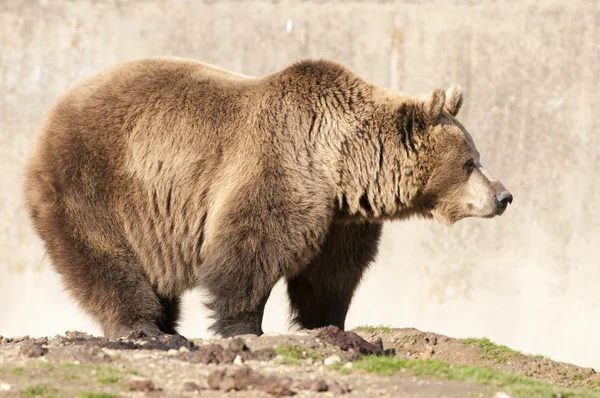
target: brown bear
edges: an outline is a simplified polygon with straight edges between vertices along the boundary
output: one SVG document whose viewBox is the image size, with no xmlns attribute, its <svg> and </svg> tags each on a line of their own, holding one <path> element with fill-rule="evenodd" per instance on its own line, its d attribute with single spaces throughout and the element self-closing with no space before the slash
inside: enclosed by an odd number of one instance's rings
<svg viewBox="0 0 600 398">
<path fill-rule="evenodd" d="M 344 66 L 328 60 L 301 60 L 274 74 L 257 78 L 237 74 L 193 60 L 159 57 L 121 63 L 78 84 L 56 102 L 47 116 L 26 170 L 25 194 L 28 213 L 53 263 L 73 297 L 102 326 L 105 336 L 113 338 L 140 330 L 151 336 L 176 333 L 181 295 L 187 290 L 202 285 L 211 294 L 207 304 L 215 321 L 210 329 L 222 336 L 262 333 L 261 323 L 265 304 L 275 283 L 285 277 L 294 320 L 300 327 L 309 329 L 332 325 L 343 328 L 349 305 L 363 274 L 376 255 L 383 221 L 422 216 L 451 224 L 465 217 L 491 217 L 502 214 L 512 199 L 511 194 L 482 168 L 473 140 L 456 118 L 463 100 L 460 88 L 437 89 L 424 98 L 386 90 L 364 80 Z"/>
</svg>

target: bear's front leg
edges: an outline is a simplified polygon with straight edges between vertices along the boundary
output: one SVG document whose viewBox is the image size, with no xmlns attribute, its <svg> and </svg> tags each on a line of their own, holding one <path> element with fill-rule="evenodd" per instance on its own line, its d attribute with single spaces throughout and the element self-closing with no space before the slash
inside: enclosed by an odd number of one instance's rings
<svg viewBox="0 0 600 398">
<path fill-rule="evenodd" d="M 218 240 L 218 247 L 213 247 L 208 253 L 203 263 L 203 273 L 202 278 L 203 284 L 208 290 L 211 296 L 207 306 L 213 313 L 212 317 L 215 321 L 210 330 L 223 337 L 229 337 L 242 334 L 250 334 L 261 335 L 263 332 L 261 327 L 265 305 L 273 287 L 284 274 L 289 267 L 293 266 L 290 256 L 286 253 L 285 246 L 280 239 L 274 238 L 257 239 L 259 232 L 255 230 L 245 230 L 241 228 Z"/>
<path fill-rule="evenodd" d="M 287 287 L 291 308 L 295 323 L 306 329 L 313 329 L 333 325 L 343 330 L 347 313 L 355 291 L 359 284 L 365 271 L 376 256 L 383 225 L 374 223 L 342 224 L 333 222 L 321 250 L 317 256 L 300 272 L 287 279 Z"/>
<path fill-rule="evenodd" d="M 284 276 L 296 273 L 315 254 L 323 240 L 330 222 L 330 213 L 325 205 L 322 209 L 315 205 L 308 207 L 304 203 L 310 203 L 310 199 L 296 198 L 287 191 L 284 183 L 276 182 L 266 184 L 269 180 L 268 176 L 248 187 L 238 189 L 207 217 L 206 237 L 202 251 L 202 263 L 199 276 L 202 284 L 209 290 L 210 298 L 206 305 L 213 313 L 214 324 L 209 329 L 223 337 L 228 337 L 241 334 L 263 334 L 261 326 L 266 302 L 274 285 Z M 278 187 L 273 191 L 266 191 L 267 186 Z"/>
<path fill-rule="evenodd" d="M 230 303 L 226 296 L 215 295 L 215 299 L 208 305 L 214 312 L 212 317 L 215 321 L 209 329 L 224 338 L 240 335 L 251 334 L 259 336 L 263 334 L 262 327 L 262 323 L 265 306 L 270 293 L 262 298 L 257 305 L 247 311 L 241 312 L 232 309 L 231 305 L 235 306 L 235 303 Z"/>
</svg>

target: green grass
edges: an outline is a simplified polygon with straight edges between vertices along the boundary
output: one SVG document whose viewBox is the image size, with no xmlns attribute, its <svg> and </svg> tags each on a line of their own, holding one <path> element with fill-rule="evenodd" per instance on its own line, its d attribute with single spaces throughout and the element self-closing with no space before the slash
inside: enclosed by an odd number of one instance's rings
<svg viewBox="0 0 600 398">
<path fill-rule="evenodd" d="M 20 367 L 14 367 L 11 369 L 11 373 L 13 373 L 15 375 L 22 375 L 24 371 L 24 368 Z"/>
<path fill-rule="evenodd" d="M 301 346 L 286 346 L 275 348 L 276 353 L 285 357 L 297 360 L 312 358 L 313 360 L 322 359 L 325 357 L 319 353 L 315 350 L 305 348 Z"/>
<path fill-rule="evenodd" d="M 339 372 L 342 374 L 349 374 L 351 369 L 344 367 L 344 362 L 336 362 L 328 367 L 329 369 L 338 371 Z"/>
<path fill-rule="evenodd" d="M 66 373 L 60 375 L 61 379 L 64 380 L 76 380 L 81 378 L 80 376 L 74 373 L 70 372 L 66 372 Z"/>
<path fill-rule="evenodd" d="M 286 365 L 299 366 L 301 365 L 301 362 L 297 359 L 296 359 L 289 357 L 285 357 L 280 360 L 280 364 Z"/>
<path fill-rule="evenodd" d="M 382 325 L 376 326 L 366 325 L 362 325 L 364 326 L 359 326 L 354 329 L 354 330 L 367 333 L 373 333 L 379 331 L 381 331 L 385 333 L 390 333 L 393 331 L 390 327 Z"/>
<path fill-rule="evenodd" d="M 45 361 L 39 360 L 35 360 L 30 362 L 27 364 L 27 367 L 37 368 L 46 369 L 54 369 L 54 365 L 52 363 Z"/>
<path fill-rule="evenodd" d="M 473 345 L 479 349 L 484 351 L 483 357 L 489 359 L 493 360 L 497 363 L 503 363 L 511 359 L 526 356 L 522 353 L 514 350 L 506 346 L 497 344 L 493 342 L 487 338 L 468 338 L 462 340 L 462 342 L 469 345 Z"/>
<path fill-rule="evenodd" d="M 26 387 L 21 389 L 21 394 L 27 397 L 48 397 L 52 394 L 56 393 L 57 391 L 56 389 L 48 386 L 44 384 L 34 385 L 35 386 Z"/>
<path fill-rule="evenodd" d="M 118 395 L 106 393 L 83 392 L 82 392 L 79 396 L 81 398 L 120 398 L 120 396 Z"/>
<path fill-rule="evenodd" d="M 383 375 L 389 375 L 403 370 L 413 375 L 418 376 L 477 383 L 503 388 L 511 393 L 524 396 L 529 396 L 573 398 L 600 398 L 600 394 L 588 390 L 561 388 L 548 383 L 510 373 L 496 371 L 490 368 L 464 365 L 455 366 L 436 360 L 412 360 L 395 357 L 373 356 L 365 356 L 362 360 L 354 362 L 353 369 Z M 340 364 L 335 364 L 330 368 L 341 371 L 344 367 Z"/>
<path fill-rule="evenodd" d="M 108 368 L 103 368 L 99 370 L 99 376 L 98 380 L 100 383 L 109 384 L 113 384 L 118 383 L 121 381 L 122 377 L 119 371 L 120 370 L 114 369 L 116 368 L 106 367 Z"/>
<path fill-rule="evenodd" d="M 124 372 L 125 374 L 130 375 L 140 376 L 144 376 L 144 374 L 134 369 L 125 369 Z"/>
</svg>

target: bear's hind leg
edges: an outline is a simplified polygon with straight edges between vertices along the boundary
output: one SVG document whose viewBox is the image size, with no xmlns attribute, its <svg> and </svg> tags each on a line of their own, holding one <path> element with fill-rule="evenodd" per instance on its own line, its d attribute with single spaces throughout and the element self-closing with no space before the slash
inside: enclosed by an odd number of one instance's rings
<svg viewBox="0 0 600 398">
<path fill-rule="evenodd" d="M 115 338 L 124 336 L 132 332 L 141 331 L 150 336 L 157 336 L 163 334 L 158 325 L 163 316 L 163 307 L 142 269 L 133 256 L 125 250 L 114 250 L 109 253 L 93 250 L 84 243 L 77 241 L 63 231 L 45 239 L 49 257 L 65 283 L 68 290 L 86 312 L 92 316 L 100 325 L 106 337 Z"/>
<path fill-rule="evenodd" d="M 333 325 L 343 330 L 345 326 L 345 320 L 354 293 L 360 282 L 364 272 L 376 256 L 382 228 L 381 224 L 364 223 L 360 224 L 343 224 L 333 223 L 319 254 L 313 261 L 300 272 L 287 280 L 287 289 L 294 322 L 306 329 L 313 329 Z"/>
</svg>

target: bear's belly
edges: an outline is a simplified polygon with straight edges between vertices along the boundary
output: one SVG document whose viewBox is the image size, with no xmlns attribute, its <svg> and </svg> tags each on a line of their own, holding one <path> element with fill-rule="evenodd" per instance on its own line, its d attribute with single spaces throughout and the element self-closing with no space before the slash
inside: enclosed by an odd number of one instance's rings
<svg viewBox="0 0 600 398">
<path fill-rule="evenodd" d="M 124 223 L 127 240 L 157 293 L 162 296 L 173 297 L 197 286 L 199 281 L 198 274 L 201 262 L 200 254 L 204 240 L 204 234 L 205 214 L 197 207 L 192 207 L 190 202 L 186 201 L 186 206 L 194 208 L 194 211 L 182 211 L 184 207 L 178 206 L 178 202 L 173 201 L 168 212 L 166 206 L 160 206 L 159 194 L 151 194 L 151 200 L 132 200 L 122 214 L 122 219 Z"/>
</svg>

